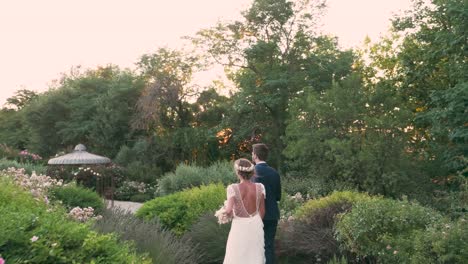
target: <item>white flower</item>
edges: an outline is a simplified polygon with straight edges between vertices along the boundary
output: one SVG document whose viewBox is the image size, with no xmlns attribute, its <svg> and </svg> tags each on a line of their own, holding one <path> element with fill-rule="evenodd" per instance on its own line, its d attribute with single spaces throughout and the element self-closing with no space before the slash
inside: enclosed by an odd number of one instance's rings
<svg viewBox="0 0 468 264">
<path fill-rule="evenodd" d="M 401 109 L 399 107 L 395 107 L 394 110 L 395 111 L 399 111 Z"/>
<path fill-rule="evenodd" d="M 55 247 L 57 246 L 57 243 L 54 243 L 50 246 Z"/>
<path fill-rule="evenodd" d="M 33 242 L 36 242 L 39 238 L 40 237 L 34 236 L 30 239 L 32 243 Z"/>
<path fill-rule="evenodd" d="M 225 224 L 231 221 L 233 219 L 227 215 L 225 208 L 225 206 L 223 206 L 218 210 L 216 211 L 214 217 L 215 215 L 218 219 L 218 223 L 221 224 Z M 226 203 L 228 201 L 225 201 L 225 205 Z"/>
<path fill-rule="evenodd" d="M 366 109 L 367 108 L 370 106 L 367 102 L 365 105 Z"/>
</svg>

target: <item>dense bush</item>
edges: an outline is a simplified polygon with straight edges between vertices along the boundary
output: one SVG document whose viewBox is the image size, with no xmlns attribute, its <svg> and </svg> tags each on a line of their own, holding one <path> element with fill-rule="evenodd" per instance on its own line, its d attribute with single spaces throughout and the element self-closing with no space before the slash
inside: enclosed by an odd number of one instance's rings
<svg viewBox="0 0 468 264">
<path fill-rule="evenodd" d="M 198 220 L 190 229 L 185 235 L 184 237 L 191 241 L 203 254 L 203 263 L 209 264 L 222 263 L 225 255 L 225 249 L 231 225 L 232 224 L 224 224 L 220 225 L 217 221 L 218 221 L 213 212 L 209 212 L 198 219 Z"/>
<path fill-rule="evenodd" d="M 289 195 L 283 191 L 281 200 L 279 204 L 280 214 L 280 219 L 285 220 L 286 220 L 294 216 L 297 209 L 301 207 L 306 201 L 307 197 L 303 198 L 305 197 L 300 193 L 296 193 L 295 195 Z"/>
<path fill-rule="evenodd" d="M 73 221 L 68 218 L 63 207 L 48 208 L 45 203 L 33 198 L 30 193 L 22 190 L 0 175 L 0 216 L 0 252 L 7 263 L 136 263 L 151 263 L 150 261 L 134 253 L 131 244 L 119 243 L 113 234 L 100 235 L 90 230 L 88 225 Z"/>
<path fill-rule="evenodd" d="M 42 165 L 29 163 L 22 163 L 12 160 L 0 159 L 0 171 L 5 170 L 9 168 L 15 168 L 19 169 L 20 168 L 24 168 L 27 173 L 30 174 L 35 171 L 38 174 L 45 174 L 47 169 L 47 167 Z"/>
<path fill-rule="evenodd" d="M 334 237 L 334 230 L 338 215 L 351 209 L 353 203 L 359 200 L 372 199 L 366 194 L 346 191 L 344 192 L 335 192 L 329 196 L 318 199 L 310 200 L 296 210 L 295 217 L 286 221 L 281 221 L 278 233 L 279 239 L 279 246 L 278 253 L 281 259 L 291 263 L 325 263 L 332 260 L 333 256 L 342 255 L 348 256 L 351 252 L 340 252 L 340 246 Z"/>
<path fill-rule="evenodd" d="M 125 181 L 115 190 L 114 198 L 117 200 L 125 201 L 144 202 L 153 198 L 154 198 L 154 187 L 149 184 L 142 182 L 129 181 Z"/>
<path fill-rule="evenodd" d="M 56 187 L 51 189 L 49 193 L 51 200 L 61 201 L 65 207 L 69 210 L 75 207 L 80 207 L 82 208 L 91 207 L 98 213 L 103 210 L 104 206 L 103 200 L 97 193 L 90 189 L 74 184 L 70 184 L 62 187 Z"/>
<path fill-rule="evenodd" d="M 353 206 L 352 210 L 341 217 L 336 226 L 336 236 L 337 240 L 344 244 L 346 248 L 360 256 L 372 256 L 377 257 L 382 263 L 406 263 L 412 253 L 413 240 L 419 232 L 423 232 L 430 226 L 441 220 L 441 216 L 433 210 L 407 201 L 399 201 L 388 199 L 373 199 L 375 200 L 362 201 L 358 202 Z M 409 250 L 402 250 L 404 248 Z"/>
<path fill-rule="evenodd" d="M 288 174 L 281 178 L 282 187 L 285 192 L 290 195 L 295 195 L 293 194 L 299 193 L 313 197 L 320 197 L 325 195 L 329 193 L 332 188 L 331 187 L 327 187 L 326 183 L 319 178 L 315 177 L 316 178 L 306 175 L 298 175 L 298 173 L 292 173 L 292 175 Z"/>
<path fill-rule="evenodd" d="M 353 204 L 356 202 L 365 200 L 369 200 L 372 198 L 368 194 L 350 191 L 343 191 L 341 192 L 334 192 L 328 196 L 317 199 L 310 200 L 303 205 L 302 207 L 298 208 L 295 217 L 299 219 L 307 219 L 307 217 L 314 214 L 314 212 L 323 208 L 326 208 L 335 204 L 346 202 Z"/>
<path fill-rule="evenodd" d="M 213 183 L 222 183 L 226 185 L 233 183 L 237 180 L 231 162 L 217 162 L 206 168 L 193 165 L 180 164 L 173 173 L 166 173 L 158 182 L 157 195 L 160 196 L 167 195 L 185 189 Z"/>
<path fill-rule="evenodd" d="M 223 203 L 226 198 L 226 193 L 224 185 L 220 183 L 218 184 L 212 184 L 205 186 L 197 187 L 187 190 L 162 197 L 155 198 L 155 199 L 145 203 L 136 213 L 137 216 L 147 220 L 151 220 L 157 217 L 165 227 L 169 228 L 179 235 L 183 233 L 202 215 L 207 212 L 215 212 Z"/>
<path fill-rule="evenodd" d="M 154 159 L 156 157 L 161 153 L 154 153 L 155 150 L 157 150 L 157 146 L 151 144 L 151 143 L 144 140 L 138 140 L 132 147 L 126 146 L 122 146 L 119 151 L 119 152 L 115 158 L 115 162 L 120 165 L 124 167 L 125 174 L 127 180 L 149 183 L 150 184 L 155 184 L 157 179 L 159 179 L 163 173 L 161 168 Z"/>
<path fill-rule="evenodd" d="M 144 221 L 135 217 L 135 216 L 127 211 L 115 209 L 113 210 L 105 210 L 102 214 L 103 218 L 93 224 L 95 229 L 102 233 L 114 233 L 118 234 L 120 239 L 134 241 L 137 251 L 142 253 L 147 252 L 152 259 L 153 263 L 176 264 L 183 264 L 206 263 L 205 261 L 202 262 L 200 256 L 205 251 L 193 246 L 189 241 L 175 237 L 169 230 L 164 230 L 160 224 L 156 221 Z"/>
<path fill-rule="evenodd" d="M 405 254 L 408 260 L 407 263 L 448 263 L 465 263 L 468 258 L 468 222 L 463 218 L 451 223 L 449 220 L 442 221 L 428 228 L 427 230 L 418 232 L 416 236 L 403 244 L 411 245 L 406 250 Z"/>
</svg>

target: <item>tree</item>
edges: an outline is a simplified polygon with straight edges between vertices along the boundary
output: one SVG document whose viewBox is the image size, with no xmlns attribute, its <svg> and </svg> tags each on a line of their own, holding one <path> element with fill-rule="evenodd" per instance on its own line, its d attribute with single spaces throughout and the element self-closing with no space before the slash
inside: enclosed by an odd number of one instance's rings
<svg viewBox="0 0 468 264">
<path fill-rule="evenodd" d="M 192 40 L 213 58 L 215 62 L 226 66 L 230 77 L 240 89 L 234 97 L 234 110 L 226 127 L 232 129 L 234 137 L 239 139 L 236 144 L 241 144 L 248 138 L 251 142 L 260 139 L 272 147 L 271 164 L 281 170 L 285 169 L 283 153 L 285 145 L 284 139 L 290 102 L 308 90 L 323 90 L 334 78 L 339 79 L 350 72 L 353 56 L 351 52 L 343 52 L 338 49 L 336 40 L 332 38 L 314 36 L 316 14 L 324 7 L 323 2 L 313 5 L 310 1 L 258 0 L 243 14 L 245 20 L 224 24 L 218 24 L 216 27 L 200 31 Z"/>
<path fill-rule="evenodd" d="M 35 92 L 30 90 L 25 89 L 21 89 L 21 90 L 16 91 L 14 96 L 7 99 L 6 101 L 6 105 L 16 110 L 20 110 L 39 95 Z"/>
</svg>

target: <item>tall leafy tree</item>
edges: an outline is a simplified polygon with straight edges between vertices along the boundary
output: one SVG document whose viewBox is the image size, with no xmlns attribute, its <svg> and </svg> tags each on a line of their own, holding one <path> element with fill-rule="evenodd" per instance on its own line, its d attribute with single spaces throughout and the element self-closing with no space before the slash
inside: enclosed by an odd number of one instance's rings
<svg viewBox="0 0 468 264">
<path fill-rule="evenodd" d="M 353 58 L 351 53 L 339 51 L 335 39 L 317 36 L 314 32 L 317 15 L 324 6 L 322 2 L 275 0 L 256 0 L 248 10 L 243 13 L 244 20 L 225 24 L 219 24 L 215 27 L 200 31 L 194 39 L 195 43 L 204 49 L 216 63 L 220 63 L 227 67 L 230 77 L 240 90 L 234 96 L 235 103 L 231 118 L 226 119 L 227 125 L 233 132 L 234 143 L 240 146 L 245 139 L 251 142 L 260 139 L 272 147 L 271 163 L 282 171 L 286 167 L 282 153 L 285 147 L 284 139 L 287 121 L 290 117 L 288 111 L 291 100 L 300 96 L 307 89 L 323 90 L 334 78 L 340 78 L 349 73 Z"/>
</svg>

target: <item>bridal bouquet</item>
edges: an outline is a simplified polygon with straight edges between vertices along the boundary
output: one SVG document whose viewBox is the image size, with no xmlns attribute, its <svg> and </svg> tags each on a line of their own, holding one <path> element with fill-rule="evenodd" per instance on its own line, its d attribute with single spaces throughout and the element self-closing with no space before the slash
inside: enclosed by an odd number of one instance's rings
<svg viewBox="0 0 468 264">
<path fill-rule="evenodd" d="M 232 219 L 233 218 L 227 215 L 226 209 L 227 201 L 225 201 L 223 206 L 218 210 L 215 213 L 215 215 L 218 219 L 218 223 L 221 224 L 225 224 L 231 221 Z"/>
</svg>

